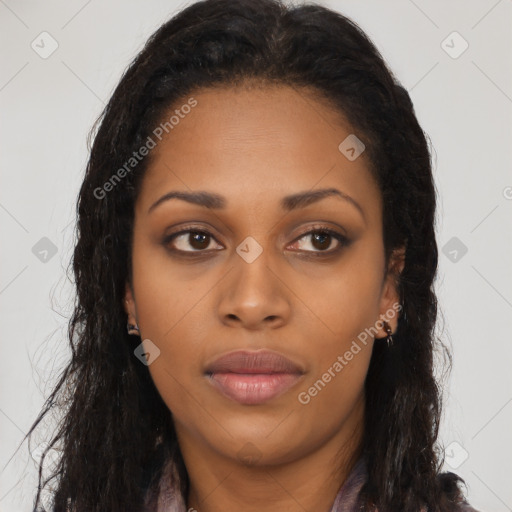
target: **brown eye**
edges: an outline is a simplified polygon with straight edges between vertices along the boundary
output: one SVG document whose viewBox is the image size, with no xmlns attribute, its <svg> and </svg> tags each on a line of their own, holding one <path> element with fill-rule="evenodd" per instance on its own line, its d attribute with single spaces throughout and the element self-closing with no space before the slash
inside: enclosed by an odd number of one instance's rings
<svg viewBox="0 0 512 512">
<path fill-rule="evenodd" d="M 210 242 L 210 236 L 204 233 L 199 233 L 190 232 L 188 236 L 188 244 L 195 249 L 199 250 L 208 248 Z"/>
<path fill-rule="evenodd" d="M 331 244 L 332 240 L 332 236 L 331 235 L 327 233 L 320 232 L 318 233 L 312 234 L 312 245 L 316 248 L 320 250 L 325 250 L 329 248 Z"/>
<path fill-rule="evenodd" d="M 179 252 L 202 252 L 208 249 L 212 249 L 210 244 L 215 240 L 212 234 L 205 231 L 191 230 L 184 230 L 174 234 L 167 236 L 163 243 L 172 250 Z M 218 248 L 212 248 L 216 250 L 224 248 L 217 244 Z"/>
<path fill-rule="evenodd" d="M 343 247 L 349 245 L 349 240 L 342 234 L 330 229 L 325 228 L 321 229 L 315 229 L 305 233 L 298 238 L 294 243 L 297 247 L 298 250 L 315 254 L 315 255 L 330 254 L 337 252 Z"/>
</svg>

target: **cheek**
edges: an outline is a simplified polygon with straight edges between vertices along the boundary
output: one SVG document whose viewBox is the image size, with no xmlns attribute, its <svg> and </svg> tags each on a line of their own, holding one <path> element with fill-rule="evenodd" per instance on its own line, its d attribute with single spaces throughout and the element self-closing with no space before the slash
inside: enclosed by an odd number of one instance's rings
<svg viewBox="0 0 512 512">
<path fill-rule="evenodd" d="M 350 279 L 340 284 L 331 293 L 331 297 L 337 297 L 337 302 L 329 307 L 326 301 L 322 310 L 322 321 L 329 329 L 321 328 L 322 335 L 314 335 L 312 328 L 308 331 L 315 348 L 311 355 L 314 362 L 307 379 L 297 392 L 296 403 L 305 428 L 312 428 L 311 436 L 331 435 L 349 417 L 358 403 L 360 404 L 364 395 L 364 385 L 373 348 L 373 338 L 368 328 L 374 324 L 372 308 L 377 312 L 377 304 L 373 305 L 372 287 L 363 288 L 359 287 L 357 294 L 342 292 L 351 290 Z"/>
<path fill-rule="evenodd" d="M 138 241 L 136 235 L 133 254 L 133 284 L 136 300 L 137 319 L 143 336 L 164 344 L 171 338 L 173 333 L 180 324 L 186 323 L 190 313 L 194 311 L 214 282 L 213 276 L 206 272 L 201 275 L 199 270 L 192 272 L 189 267 L 185 269 L 171 260 L 164 250 L 150 244 L 145 240 Z"/>
<path fill-rule="evenodd" d="M 160 395 L 172 414 L 190 427 L 209 421 L 205 412 L 209 407 L 202 392 L 202 375 L 200 362 L 207 337 L 204 326 L 204 315 L 200 315 L 200 308 L 195 308 L 185 300 L 174 300 L 171 296 L 155 301 L 157 294 L 151 294 L 146 297 L 142 293 L 140 316 L 142 324 L 141 333 L 144 339 L 149 338 L 159 349 L 159 355 L 148 367 L 152 379 Z"/>
<path fill-rule="evenodd" d="M 142 339 L 148 339 L 158 347 L 159 355 L 147 368 L 162 398 L 174 415 L 187 418 L 201 415 L 202 408 L 197 406 L 203 399 L 197 389 L 202 377 L 200 364 L 203 350 L 211 328 L 211 315 L 207 317 L 204 310 L 208 292 L 217 280 L 207 272 L 202 276 L 185 273 L 176 265 L 171 265 L 164 252 L 141 244 L 133 251 L 133 284 L 136 300 L 137 317 Z"/>
<path fill-rule="evenodd" d="M 332 273 L 330 278 L 316 281 L 321 284 L 315 288 L 310 281 L 304 281 L 299 293 L 308 298 L 305 311 L 309 310 L 303 330 L 314 344 L 314 366 L 310 377 L 301 389 L 303 399 L 298 398 L 299 403 L 316 410 L 316 414 L 332 415 L 332 411 L 338 411 L 343 414 L 339 407 L 345 404 L 349 409 L 362 391 L 373 347 L 374 328 L 379 317 L 380 292 L 382 280 L 381 263 L 377 258 L 367 256 L 367 251 L 361 251 L 345 261 L 343 269 Z"/>
<path fill-rule="evenodd" d="M 303 301 L 305 316 L 310 317 L 310 324 L 315 318 L 319 329 L 326 335 L 325 340 L 327 345 L 339 345 L 341 339 L 347 341 L 355 337 L 366 328 L 373 326 L 378 319 L 382 281 L 381 261 L 378 257 L 368 255 L 372 253 L 361 246 L 357 250 L 352 252 L 337 265 L 331 268 L 317 269 L 314 274 L 306 272 L 299 273 L 300 277 L 295 279 L 294 290 Z"/>
</svg>

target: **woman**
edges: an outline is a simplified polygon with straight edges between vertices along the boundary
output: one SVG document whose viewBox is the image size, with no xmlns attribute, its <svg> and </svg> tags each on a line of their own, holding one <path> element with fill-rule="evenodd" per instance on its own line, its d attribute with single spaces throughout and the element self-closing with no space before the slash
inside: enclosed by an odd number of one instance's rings
<svg viewBox="0 0 512 512">
<path fill-rule="evenodd" d="M 69 331 L 73 358 L 30 432 L 53 406 L 67 406 L 60 429 L 50 444 L 61 452 L 54 485 L 54 511 L 205 511 L 235 510 L 344 511 L 470 511 L 456 474 L 439 472 L 443 462 L 437 440 L 441 408 L 440 387 L 434 376 L 433 353 L 437 346 L 446 349 L 434 336 L 437 302 L 433 287 L 438 257 L 434 228 L 436 199 L 428 145 L 410 100 L 366 35 L 348 18 L 315 4 L 289 8 L 275 0 L 208 0 L 192 4 L 162 26 L 150 39 L 124 75 L 102 115 L 78 201 L 78 237 L 73 260 L 78 298 Z"/>
</svg>

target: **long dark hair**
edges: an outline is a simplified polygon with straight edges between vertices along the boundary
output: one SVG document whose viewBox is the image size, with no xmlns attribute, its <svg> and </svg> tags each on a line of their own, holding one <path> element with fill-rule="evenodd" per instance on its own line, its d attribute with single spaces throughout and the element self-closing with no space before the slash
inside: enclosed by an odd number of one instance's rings
<svg viewBox="0 0 512 512">
<path fill-rule="evenodd" d="M 41 461 L 35 508 L 39 506 L 41 488 L 54 481 L 54 511 L 121 512 L 141 510 L 146 493 L 157 485 L 166 461 L 173 460 L 180 474 L 181 492 L 186 495 L 189 484 L 169 410 L 157 391 L 147 369 L 132 354 L 139 343 L 126 333 L 126 315 L 122 305 L 126 282 L 131 276 L 131 242 L 136 196 L 150 157 L 145 158 L 114 182 L 112 177 L 145 142 L 171 108 L 202 88 L 256 82 L 311 89 L 347 120 L 362 140 L 383 199 L 383 230 L 386 264 L 394 248 L 406 245 L 405 265 L 398 279 L 402 309 L 392 351 L 383 344 L 375 344 L 365 384 L 366 408 L 362 451 L 367 461 L 368 479 L 361 493 L 367 511 L 377 506 L 380 512 L 416 512 L 424 505 L 431 511 L 450 511 L 462 500 L 461 478 L 452 473 L 440 473 L 443 457 L 437 441 L 441 410 L 441 387 L 434 373 L 437 352 L 443 355 L 444 367 L 451 367 L 451 353 L 434 332 L 438 303 L 433 286 L 438 260 L 435 226 L 436 197 L 428 139 L 417 121 L 409 94 L 398 82 L 371 41 L 355 23 L 340 14 L 318 5 L 287 6 L 279 0 L 205 0 L 190 5 L 159 28 L 150 38 L 125 73 L 89 137 L 94 139 L 77 206 L 77 240 L 72 261 L 77 297 L 68 332 L 72 357 L 27 436 L 52 409 L 64 413 L 49 447 L 57 448 L 62 456 L 49 478 L 43 478 Z"/>
</svg>

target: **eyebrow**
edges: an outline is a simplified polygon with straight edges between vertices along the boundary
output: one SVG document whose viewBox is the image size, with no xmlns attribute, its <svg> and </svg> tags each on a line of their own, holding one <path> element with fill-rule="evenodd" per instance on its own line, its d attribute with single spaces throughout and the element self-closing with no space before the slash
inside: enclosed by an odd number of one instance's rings
<svg viewBox="0 0 512 512">
<path fill-rule="evenodd" d="M 305 207 L 328 197 L 337 197 L 353 205 L 360 213 L 366 221 L 365 212 L 357 201 L 347 194 L 335 188 L 327 188 L 311 191 L 305 191 L 286 196 L 280 200 L 280 205 L 283 210 L 290 211 Z M 213 209 L 225 209 L 227 204 L 226 199 L 222 196 L 217 194 L 204 191 L 191 192 L 181 191 L 172 191 L 165 194 L 152 204 L 148 210 L 148 214 L 161 204 L 172 199 L 179 199 L 197 205 Z"/>
</svg>

